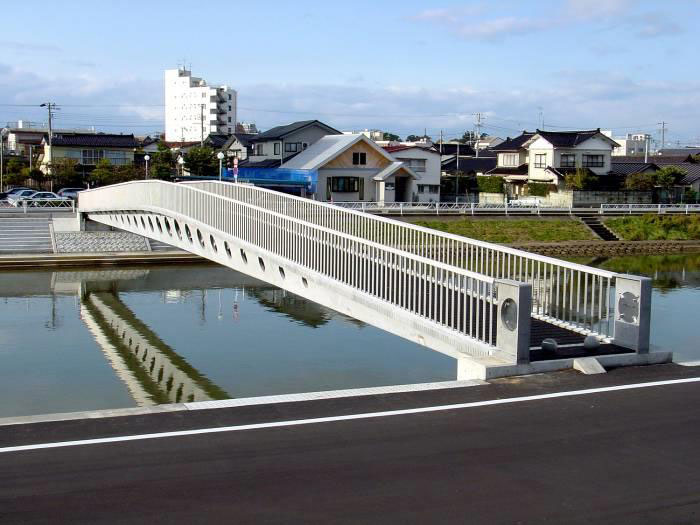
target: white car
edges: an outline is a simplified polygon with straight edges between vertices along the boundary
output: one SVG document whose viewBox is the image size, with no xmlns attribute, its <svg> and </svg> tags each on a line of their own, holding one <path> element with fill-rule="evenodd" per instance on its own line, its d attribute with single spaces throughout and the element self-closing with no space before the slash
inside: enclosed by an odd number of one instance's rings
<svg viewBox="0 0 700 525">
<path fill-rule="evenodd" d="M 12 194 L 7 197 L 8 202 L 13 206 L 17 207 L 22 205 L 22 202 L 37 192 L 36 190 L 32 190 L 26 189 L 28 190 L 23 190 Z"/>
</svg>

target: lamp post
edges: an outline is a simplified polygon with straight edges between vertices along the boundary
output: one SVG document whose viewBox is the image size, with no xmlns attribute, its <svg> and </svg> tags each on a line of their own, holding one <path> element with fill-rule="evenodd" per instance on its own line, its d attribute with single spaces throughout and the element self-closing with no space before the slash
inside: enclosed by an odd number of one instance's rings
<svg viewBox="0 0 700 525">
<path fill-rule="evenodd" d="M 4 137 L 7 128 L 2 128 L 0 131 L 0 191 L 3 191 L 4 185 L 3 186 L 4 170 Z"/>
<path fill-rule="evenodd" d="M 220 151 L 217 153 L 217 157 L 219 161 L 219 180 L 221 183 L 222 179 L 222 163 L 224 156 L 223 152 Z"/>
<path fill-rule="evenodd" d="M 148 164 L 150 160 L 151 157 L 147 154 L 144 156 L 145 164 L 145 178 L 148 179 Z"/>
<path fill-rule="evenodd" d="M 179 155 L 177 159 L 177 162 L 180 167 L 180 175 L 181 177 L 184 176 L 184 157 L 183 159 L 182 155 Z"/>
</svg>

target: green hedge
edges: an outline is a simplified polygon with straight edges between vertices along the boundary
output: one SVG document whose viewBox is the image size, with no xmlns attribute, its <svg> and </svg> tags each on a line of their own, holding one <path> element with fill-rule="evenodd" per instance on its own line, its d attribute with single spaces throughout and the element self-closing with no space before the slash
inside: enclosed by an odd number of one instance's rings
<svg viewBox="0 0 700 525">
<path fill-rule="evenodd" d="M 650 215 L 606 219 L 605 224 L 616 233 L 625 240 L 635 241 L 654 240 L 700 240 L 700 216 L 694 215 L 666 216 Z"/>
<path fill-rule="evenodd" d="M 504 193 L 504 181 L 502 177 L 496 176 L 477 176 L 477 184 L 479 192 L 488 193 Z"/>
<path fill-rule="evenodd" d="M 532 182 L 527 184 L 527 191 L 528 195 L 532 196 L 536 196 L 545 197 L 549 195 L 550 191 L 550 184 L 546 183 L 536 183 Z"/>
</svg>

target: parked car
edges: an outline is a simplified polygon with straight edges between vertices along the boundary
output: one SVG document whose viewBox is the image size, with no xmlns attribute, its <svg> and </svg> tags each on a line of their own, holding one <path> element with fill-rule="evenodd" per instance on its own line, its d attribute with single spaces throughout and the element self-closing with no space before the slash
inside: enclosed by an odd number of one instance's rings
<svg viewBox="0 0 700 525">
<path fill-rule="evenodd" d="M 24 187 L 16 187 L 9 190 L 2 192 L 0 192 L 0 200 L 4 200 L 8 199 L 10 195 L 14 194 L 20 191 L 26 190 L 30 190 L 30 188 Z M 31 190 L 34 191 L 36 190 Z"/>
<path fill-rule="evenodd" d="M 85 190 L 85 188 L 63 188 L 57 192 L 57 196 L 69 198 L 73 200 L 77 200 L 77 196 L 78 192 Z"/>
<path fill-rule="evenodd" d="M 20 206 L 22 202 L 32 195 L 38 191 L 29 189 L 24 189 L 11 194 L 7 198 L 8 202 L 13 206 Z"/>
<path fill-rule="evenodd" d="M 527 197 L 515 200 L 511 200 L 508 202 L 508 206 L 515 207 L 539 207 L 541 204 L 541 199 L 534 197 Z"/>
<path fill-rule="evenodd" d="M 72 202 L 72 200 L 66 197 L 62 197 L 52 192 L 43 192 L 36 192 L 26 197 L 27 205 L 30 206 L 58 206 L 65 205 Z"/>
</svg>

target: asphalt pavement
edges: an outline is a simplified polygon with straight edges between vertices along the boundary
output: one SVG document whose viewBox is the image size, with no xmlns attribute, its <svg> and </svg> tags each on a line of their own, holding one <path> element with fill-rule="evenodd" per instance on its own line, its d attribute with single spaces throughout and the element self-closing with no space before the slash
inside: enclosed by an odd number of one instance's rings
<svg viewBox="0 0 700 525">
<path fill-rule="evenodd" d="M 699 523 L 700 519 L 700 369 L 671 365 L 619 369 L 597 377 L 568 372 L 494 381 L 489 385 L 449 390 L 124 417 L 0 426 L 0 523 L 222 523 Z M 69 447 L 43 448 L 73 440 Z M 14 450 L 18 446 L 31 446 L 31 450 Z"/>
</svg>

